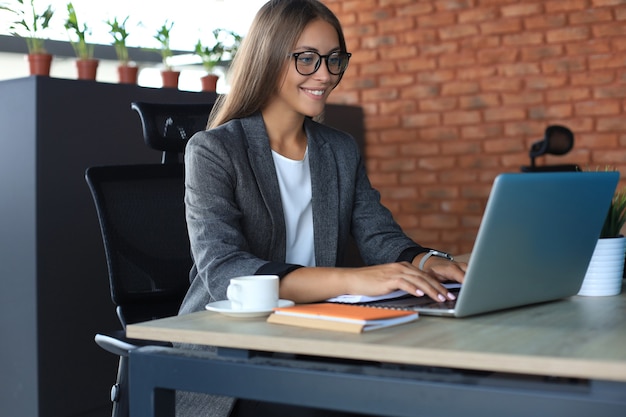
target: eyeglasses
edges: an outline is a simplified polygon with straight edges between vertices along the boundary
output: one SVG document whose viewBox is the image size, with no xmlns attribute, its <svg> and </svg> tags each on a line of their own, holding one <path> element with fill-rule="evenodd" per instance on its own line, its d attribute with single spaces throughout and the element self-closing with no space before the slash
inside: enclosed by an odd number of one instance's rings
<svg viewBox="0 0 626 417">
<path fill-rule="evenodd" d="M 335 52 L 325 55 L 321 55 L 314 51 L 305 51 L 303 52 L 291 53 L 289 56 L 294 58 L 296 69 L 298 73 L 305 76 L 314 74 L 319 68 L 321 64 L 322 58 L 325 59 L 328 72 L 333 75 L 340 75 L 345 71 L 348 65 L 351 53 L 343 52 Z"/>
</svg>

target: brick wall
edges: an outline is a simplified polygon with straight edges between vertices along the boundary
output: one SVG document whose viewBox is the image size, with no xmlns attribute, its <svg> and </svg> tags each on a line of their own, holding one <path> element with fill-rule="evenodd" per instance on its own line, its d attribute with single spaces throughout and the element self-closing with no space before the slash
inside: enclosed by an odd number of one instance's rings
<svg viewBox="0 0 626 417">
<path fill-rule="evenodd" d="M 361 105 L 365 112 L 367 166 L 373 185 L 381 191 L 383 202 L 410 236 L 422 244 L 457 253 L 470 252 L 494 176 L 503 172 L 519 172 L 521 166 L 529 164 L 528 151 L 532 143 L 542 138 L 546 127 L 551 124 L 563 124 L 575 132 L 575 147 L 568 155 L 539 158 L 538 164 L 576 163 L 585 168 L 613 166 L 626 175 L 626 0 L 323 0 L 341 19 L 352 56 L 350 66 L 341 84 L 331 96 L 331 102 Z"/>
</svg>

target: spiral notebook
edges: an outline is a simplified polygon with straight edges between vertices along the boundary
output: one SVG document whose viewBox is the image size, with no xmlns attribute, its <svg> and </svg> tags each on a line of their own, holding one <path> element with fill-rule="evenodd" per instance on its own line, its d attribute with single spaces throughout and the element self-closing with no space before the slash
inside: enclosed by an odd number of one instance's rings
<svg viewBox="0 0 626 417">
<path fill-rule="evenodd" d="M 551 172 L 537 173 L 501 174 L 495 179 L 469 261 L 464 283 L 455 302 L 437 303 L 427 297 L 402 296 L 398 298 L 370 301 L 367 305 L 379 307 L 409 309 L 428 315 L 462 317 L 561 299 L 578 294 L 597 241 L 619 178 L 618 172 Z"/>
</svg>

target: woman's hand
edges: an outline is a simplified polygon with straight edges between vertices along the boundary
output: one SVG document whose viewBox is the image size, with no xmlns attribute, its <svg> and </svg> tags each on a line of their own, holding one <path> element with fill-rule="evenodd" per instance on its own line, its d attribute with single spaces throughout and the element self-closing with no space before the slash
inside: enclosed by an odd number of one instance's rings
<svg viewBox="0 0 626 417">
<path fill-rule="evenodd" d="M 345 271 L 349 276 L 348 280 L 349 284 L 348 293 L 373 296 L 382 295 L 398 290 L 403 290 L 410 294 L 421 296 L 427 295 L 436 301 L 442 302 L 455 299 L 454 295 L 449 292 L 441 283 L 447 281 L 454 281 L 462 283 L 467 265 L 463 263 L 453 262 L 446 259 L 439 258 L 428 261 L 428 267 L 426 271 L 420 271 L 416 265 L 408 262 L 393 263 L 359 268 L 349 269 Z"/>
<path fill-rule="evenodd" d="M 454 262 L 441 258 L 429 259 L 426 264 L 426 271 L 420 271 L 415 264 L 420 261 L 417 257 L 413 264 L 408 262 L 402 262 L 355 268 L 335 268 L 321 267 L 299 268 L 282 278 L 280 285 L 280 297 L 300 303 L 318 302 L 333 297 L 345 294 L 377 296 L 386 294 L 398 290 L 403 290 L 416 296 L 422 296 L 427 295 L 437 301 L 454 300 L 454 296 L 440 283 L 447 281 L 463 282 L 466 267 L 466 263 Z"/>
</svg>

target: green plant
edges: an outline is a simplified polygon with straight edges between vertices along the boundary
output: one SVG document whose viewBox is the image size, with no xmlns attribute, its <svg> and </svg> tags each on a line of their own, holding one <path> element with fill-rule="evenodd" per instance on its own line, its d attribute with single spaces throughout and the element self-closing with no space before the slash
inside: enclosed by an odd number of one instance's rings
<svg viewBox="0 0 626 417">
<path fill-rule="evenodd" d="M 25 39 L 29 54 L 37 54 L 46 53 L 44 44 L 46 40 L 40 36 L 41 31 L 47 29 L 54 12 L 51 5 L 48 5 L 46 9 L 41 13 L 37 12 L 34 5 L 34 0 L 30 0 L 27 4 L 22 0 L 14 0 L 20 6 L 11 6 L 6 3 L 0 4 L 0 10 L 4 10 L 14 14 L 17 19 L 11 23 L 9 28 L 13 36 L 21 37 Z M 22 30 L 25 36 L 19 34 Z"/>
<path fill-rule="evenodd" d="M 129 35 L 126 29 L 126 23 L 129 18 L 129 15 L 122 21 L 118 23 L 117 17 L 112 21 L 107 19 L 106 23 L 109 27 L 109 33 L 113 38 L 113 45 L 115 49 L 118 61 L 124 65 L 127 65 L 129 61 L 128 49 L 126 44 L 126 40 Z"/>
<path fill-rule="evenodd" d="M 621 230 L 626 222 L 626 188 L 620 189 L 622 190 L 617 191 L 613 198 L 599 238 L 606 238 L 619 237 L 621 233 Z"/>
<path fill-rule="evenodd" d="M 86 35 L 92 33 L 86 24 L 80 25 L 77 17 L 76 10 L 71 2 L 67 4 L 68 16 L 65 23 L 65 27 L 68 32 L 73 31 L 76 36 L 77 40 L 73 40 L 70 36 L 70 41 L 78 59 L 89 59 L 93 58 L 93 54 L 94 46 L 86 42 Z"/>
<path fill-rule="evenodd" d="M 240 45 L 242 37 L 234 32 L 223 29 L 216 29 L 212 31 L 213 38 L 211 47 L 203 46 L 201 39 L 197 42 L 193 52 L 201 58 L 203 66 L 209 73 L 212 72 L 215 66 L 220 63 L 227 53 L 232 59 Z"/>
<path fill-rule="evenodd" d="M 154 37 L 160 44 L 160 52 L 163 64 L 167 70 L 172 69 L 167 60 L 173 55 L 172 51 L 170 47 L 170 35 L 174 22 L 168 23 L 167 19 L 164 24 L 159 29 Z"/>
</svg>

